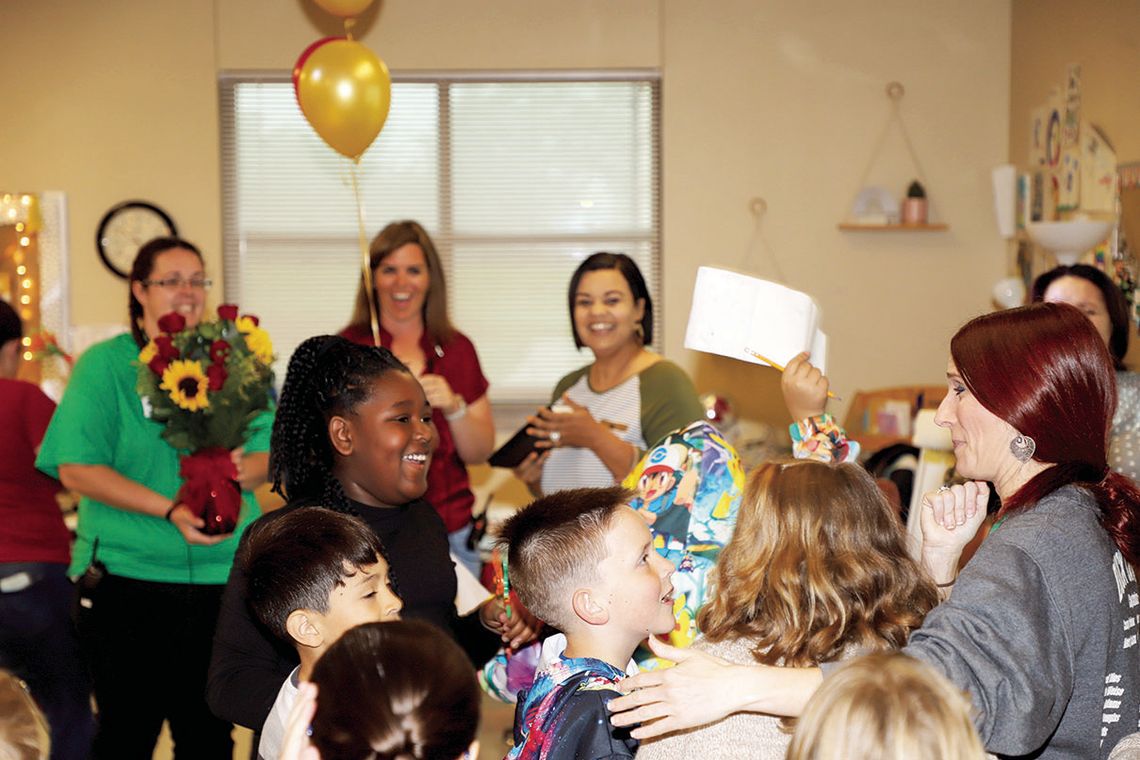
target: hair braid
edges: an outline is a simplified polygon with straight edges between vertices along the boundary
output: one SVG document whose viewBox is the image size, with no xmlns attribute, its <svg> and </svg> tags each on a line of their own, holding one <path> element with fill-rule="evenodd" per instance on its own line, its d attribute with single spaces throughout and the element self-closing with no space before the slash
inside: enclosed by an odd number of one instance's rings
<svg viewBox="0 0 1140 760">
<path fill-rule="evenodd" d="M 334 453 L 327 433 L 327 423 L 332 416 L 350 414 L 371 396 L 373 382 L 388 371 L 409 371 L 387 348 L 358 345 L 342 337 L 325 335 L 308 339 L 297 348 L 290 360 L 271 437 L 270 467 L 274 491 L 291 500 L 303 495 L 320 495 L 332 498 L 326 505 L 341 512 L 355 513 L 333 475 Z"/>
</svg>

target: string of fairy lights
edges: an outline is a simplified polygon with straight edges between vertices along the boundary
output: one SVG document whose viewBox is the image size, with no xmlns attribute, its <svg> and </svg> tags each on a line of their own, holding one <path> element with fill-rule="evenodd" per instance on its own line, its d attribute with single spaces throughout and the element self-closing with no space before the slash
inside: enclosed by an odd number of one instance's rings
<svg viewBox="0 0 1140 760">
<path fill-rule="evenodd" d="M 38 325 L 38 277 L 34 269 L 35 257 L 29 253 L 35 242 L 35 237 L 40 225 L 38 202 L 34 195 L 5 193 L 0 198 L 0 226 L 13 226 L 16 240 L 4 250 L 6 260 L 4 269 L 15 272 L 12 281 L 16 290 L 8 295 L 26 325 Z M 30 361 L 35 357 L 30 349 L 32 340 L 27 330 L 22 340 L 23 360 Z"/>
</svg>

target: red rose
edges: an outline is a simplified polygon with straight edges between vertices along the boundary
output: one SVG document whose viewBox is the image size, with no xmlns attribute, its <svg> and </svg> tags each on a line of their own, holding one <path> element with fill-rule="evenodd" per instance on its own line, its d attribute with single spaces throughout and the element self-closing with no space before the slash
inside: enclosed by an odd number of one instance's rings
<svg viewBox="0 0 1140 760">
<path fill-rule="evenodd" d="M 154 340 L 157 351 L 157 355 L 169 361 L 170 360 L 179 358 L 180 354 L 177 348 L 173 345 L 173 341 L 169 335 L 159 335 Z"/>
<path fill-rule="evenodd" d="M 212 342 L 209 348 L 209 354 L 211 361 L 218 364 L 222 364 L 231 351 L 231 347 L 226 341 L 218 339 Z"/>
<path fill-rule="evenodd" d="M 183 330 L 186 325 L 186 321 L 183 316 L 175 312 L 171 312 L 161 317 L 158 322 L 159 329 L 166 333 L 171 334 L 177 333 Z"/>
<path fill-rule="evenodd" d="M 153 357 L 147 366 L 160 378 L 170 364 L 170 360 L 160 354 Z"/>
<path fill-rule="evenodd" d="M 226 320 L 233 321 L 237 319 L 238 313 L 238 307 L 234 304 L 223 304 L 218 306 L 217 311 L 219 318 Z"/>
<path fill-rule="evenodd" d="M 219 363 L 213 363 L 206 370 L 208 382 L 208 387 L 210 391 L 221 391 L 228 376 L 223 364 Z"/>
</svg>

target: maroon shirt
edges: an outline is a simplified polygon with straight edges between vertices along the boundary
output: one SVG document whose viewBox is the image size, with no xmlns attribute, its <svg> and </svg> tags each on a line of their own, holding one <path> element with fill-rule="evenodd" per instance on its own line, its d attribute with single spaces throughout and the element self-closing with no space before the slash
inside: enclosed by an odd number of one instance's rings
<svg viewBox="0 0 1140 760">
<path fill-rule="evenodd" d="M 70 535 L 64 523 L 60 507 L 54 496 L 62 487 L 57 481 L 34 468 L 35 455 L 56 406 L 36 385 L 18 380 L 0 379 L 0 562 L 46 562 L 67 564 L 70 560 Z"/>
<path fill-rule="evenodd" d="M 474 497 L 470 489 L 466 467 L 458 454 L 450 427 L 441 410 L 433 408 L 433 419 L 439 439 L 428 473 L 428 488 L 424 498 L 440 515 L 449 533 L 458 530 L 470 522 Z M 419 344 L 425 358 L 424 374 L 436 374 L 445 378 L 454 392 L 462 396 L 469 405 L 485 395 L 489 384 L 483 375 L 474 346 L 468 338 L 457 331 L 448 343 L 437 343 L 424 331 Z M 369 328 L 348 327 L 339 334 L 359 344 L 372 345 L 373 341 Z M 391 348 L 392 335 L 380 327 L 381 346 Z"/>
</svg>

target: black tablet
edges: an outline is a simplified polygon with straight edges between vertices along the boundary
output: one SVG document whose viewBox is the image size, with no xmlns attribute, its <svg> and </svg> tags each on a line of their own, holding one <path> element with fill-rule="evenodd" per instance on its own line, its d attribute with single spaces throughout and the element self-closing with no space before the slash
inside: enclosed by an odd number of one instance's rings
<svg viewBox="0 0 1140 760">
<path fill-rule="evenodd" d="M 524 424 L 506 443 L 492 454 L 488 460 L 489 464 L 494 467 L 513 468 L 521 464 L 528 454 L 535 450 L 535 445 L 540 439 L 526 432 L 528 425 Z"/>
</svg>

